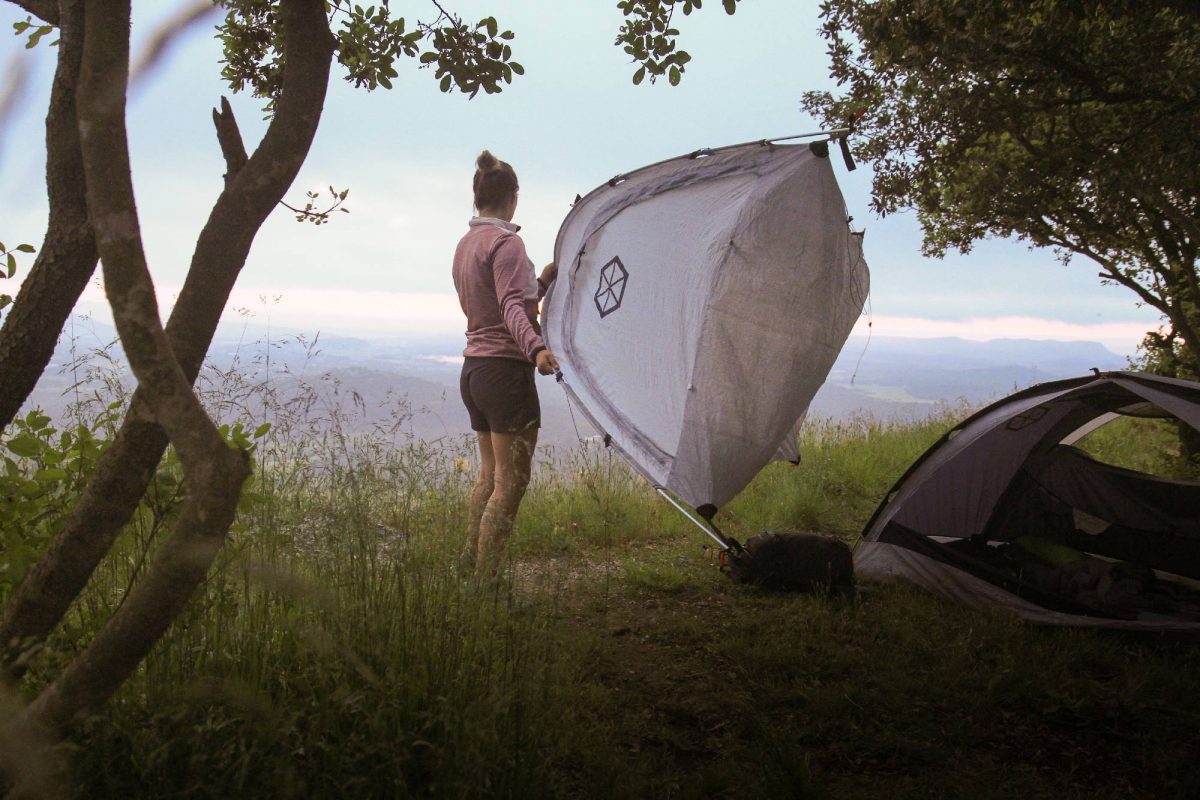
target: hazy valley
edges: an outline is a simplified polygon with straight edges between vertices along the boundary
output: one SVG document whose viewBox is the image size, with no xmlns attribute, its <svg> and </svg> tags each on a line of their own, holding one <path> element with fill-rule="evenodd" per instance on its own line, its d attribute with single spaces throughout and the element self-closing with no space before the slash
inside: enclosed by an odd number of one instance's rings
<svg viewBox="0 0 1200 800">
<path fill-rule="evenodd" d="M 306 396 L 310 414 L 331 424 L 335 420 L 347 430 L 399 423 L 398 432 L 425 440 L 460 437 L 470 429 L 457 393 L 461 341 L 456 337 L 401 340 L 247 332 L 218 335 L 200 382 L 201 389 L 223 398 L 229 415 L 239 407 L 253 416 L 266 386 L 282 399 Z M 920 418 L 948 402 L 981 403 L 1036 383 L 1084 374 L 1093 368 L 1111 370 L 1127 368 L 1127 360 L 1096 343 L 1029 340 L 971 341 L 951 338 L 925 339 L 851 337 L 810 407 L 812 416 L 844 420 L 857 414 L 909 419 Z M 94 322 L 76 323 L 72 336 L 63 336 L 54 363 L 30 400 L 57 417 L 72 403 L 103 389 L 101 378 L 131 386 L 112 328 Z M 541 443 L 560 449 L 595 433 L 551 379 L 539 383 L 544 421 Z"/>
</svg>

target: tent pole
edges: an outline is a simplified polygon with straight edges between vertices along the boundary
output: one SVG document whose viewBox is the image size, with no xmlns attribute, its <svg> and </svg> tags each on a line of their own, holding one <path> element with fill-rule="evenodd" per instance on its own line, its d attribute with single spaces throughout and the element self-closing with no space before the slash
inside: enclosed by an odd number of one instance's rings
<svg viewBox="0 0 1200 800">
<path fill-rule="evenodd" d="M 672 497 L 663 487 L 655 486 L 656 491 L 666 500 L 695 524 L 706 534 L 719 544 L 723 552 L 733 548 L 733 544 L 728 540 L 705 524 L 687 508 Z"/>
<path fill-rule="evenodd" d="M 762 141 L 771 143 L 783 141 L 827 135 L 832 139 L 851 132 L 851 128 L 837 128 L 809 133 L 764 139 Z"/>
</svg>

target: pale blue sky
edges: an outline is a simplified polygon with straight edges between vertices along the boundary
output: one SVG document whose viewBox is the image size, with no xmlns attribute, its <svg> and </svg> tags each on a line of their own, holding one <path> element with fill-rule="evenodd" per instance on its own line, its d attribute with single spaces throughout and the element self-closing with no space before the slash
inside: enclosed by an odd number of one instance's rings
<svg viewBox="0 0 1200 800">
<path fill-rule="evenodd" d="M 528 249 L 537 264 L 550 260 L 555 233 L 573 198 L 621 171 L 699 148 L 812 131 L 816 125 L 799 110 L 799 97 L 807 89 L 830 87 L 824 43 L 818 36 L 817 0 L 743 0 L 735 17 L 727 17 L 716 0 L 677 23 L 692 61 L 681 85 L 632 86 L 626 55 L 612 44 L 621 19 L 614 0 L 461 0 L 452 5 L 469 20 L 492 14 L 515 32 L 514 55 L 527 72 L 502 94 L 475 98 L 438 93 L 431 72 L 404 61 L 393 91 L 356 91 L 336 70 L 317 140 L 288 200 L 302 205 L 305 189 L 350 188 L 349 213 L 320 228 L 298 223 L 282 208 L 263 226 L 231 305 L 267 315 L 259 296 L 280 297 L 268 311 L 280 324 L 310 333 L 368 334 L 449 333 L 462 329 L 449 274 L 450 254 L 471 213 L 470 183 L 474 158 L 485 146 L 516 167 L 523 186 L 518 217 Z M 934 260 L 920 256 L 920 233 L 912 214 L 878 219 L 868 212 L 869 168 L 847 173 L 835 155 L 835 167 L 851 214 L 867 231 L 865 246 L 873 283 L 871 306 L 876 334 L 1095 339 L 1124 354 L 1158 318 L 1120 287 L 1101 287 L 1094 267 L 1082 260 L 1063 268 L 1049 252 L 1031 252 L 1016 242 L 986 242 L 968 256 Z M 211 126 L 210 110 L 228 90 L 219 80 L 219 47 L 207 25 L 179 40 L 160 70 L 130 95 L 129 124 L 136 187 L 148 255 L 165 303 L 181 282 L 197 233 L 221 185 L 223 165 Z M 0 241 L 39 243 L 45 225 L 42 124 L 54 57 L 44 44 L 30 54 L 33 81 L 18 114 L 0 140 Z M 135 2 L 135 55 L 142 38 L 181 5 L 169 0 Z M 0 62 L 7 73 L 24 42 L 9 34 L 20 9 L 6 3 L 0 6 Z M 259 103 L 248 96 L 230 96 L 250 149 L 264 130 Z M 393 0 L 393 9 L 409 18 L 433 18 L 432 2 Z M 98 286 L 90 289 L 81 308 L 94 311 L 103 295 Z"/>
</svg>

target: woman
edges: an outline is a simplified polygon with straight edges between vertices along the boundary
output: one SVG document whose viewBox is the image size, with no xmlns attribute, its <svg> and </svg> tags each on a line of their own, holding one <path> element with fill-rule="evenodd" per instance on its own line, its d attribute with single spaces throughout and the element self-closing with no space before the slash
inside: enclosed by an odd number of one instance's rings
<svg viewBox="0 0 1200 800">
<path fill-rule="evenodd" d="M 559 368 L 554 355 L 545 347 L 536 318 L 537 304 L 558 272 L 551 262 L 538 279 L 512 219 L 517 205 L 519 183 L 511 166 L 485 150 L 478 158 L 473 183 L 476 216 L 469 221 L 469 231 L 458 244 L 453 263 L 453 279 L 467 322 L 467 342 L 459 387 L 478 441 L 481 468 L 470 498 L 468 538 L 463 561 L 474 564 L 477 574 L 496 575 L 502 563 L 507 540 L 528 484 L 540 420 L 540 408 L 532 371 L 549 376 Z"/>
</svg>

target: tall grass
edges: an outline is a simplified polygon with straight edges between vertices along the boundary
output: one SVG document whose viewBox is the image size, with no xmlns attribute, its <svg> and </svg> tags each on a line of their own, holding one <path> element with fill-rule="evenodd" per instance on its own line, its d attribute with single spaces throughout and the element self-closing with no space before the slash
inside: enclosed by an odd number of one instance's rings
<svg viewBox="0 0 1200 800">
<path fill-rule="evenodd" d="M 884 495 L 909 465 L 947 430 L 971 412 L 964 406 L 951 406 L 916 422 L 860 416 L 845 420 L 812 420 L 803 428 L 800 441 L 801 461 L 797 466 L 777 462 L 767 467 L 725 511 L 729 527 L 744 534 L 760 530 L 807 530 L 834 533 L 853 541 Z"/>
<path fill-rule="evenodd" d="M 603 447 L 542 455 L 509 549 L 513 566 L 500 580 L 480 582 L 457 567 L 476 455 L 469 439 L 424 443 L 405 433 L 403 407 L 390 424 L 359 427 L 316 376 L 291 397 L 246 376 L 211 380 L 205 400 L 254 450 L 256 475 L 227 546 L 192 603 L 109 705 L 75 732 L 66 748 L 70 784 L 79 797 L 874 797 L 1064 797 L 1189 796 L 1200 775 L 1185 759 L 1190 721 L 1200 718 L 1194 646 L 1135 637 L 1043 630 L 946 604 L 904 587 L 871 587 L 857 607 L 758 592 L 723 581 L 706 539 Z M 802 434 L 800 466 L 772 465 L 716 518 L 725 531 L 743 538 L 759 530 L 821 530 L 853 539 L 900 472 L 967 410 L 948 409 L 925 422 L 813 421 Z M 173 460 L 168 459 L 147 502 L 36 662 L 25 687 L 31 693 L 53 677 L 114 610 L 172 522 L 181 489 Z M 1072 758 L 1086 762 L 1089 773 L 1054 771 Z M 1145 770 L 1144 788 L 1129 776 L 1132 763 Z M 1114 440 L 1113 451 L 1137 449 L 1139 442 Z"/>
</svg>

